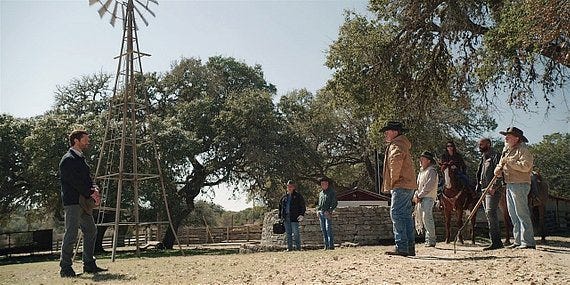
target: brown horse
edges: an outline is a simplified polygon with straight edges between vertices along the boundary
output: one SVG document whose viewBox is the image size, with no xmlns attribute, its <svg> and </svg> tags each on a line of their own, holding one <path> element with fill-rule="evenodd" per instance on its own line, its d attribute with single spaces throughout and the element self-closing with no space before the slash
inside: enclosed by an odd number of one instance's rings
<svg viewBox="0 0 570 285">
<path fill-rule="evenodd" d="M 546 180 L 537 172 L 533 172 L 531 178 L 533 182 L 531 185 L 531 190 L 528 195 L 528 203 L 534 228 L 537 228 L 540 234 L 542 243 L 546 243 L 545 214 L 546 204 L 549 198 L 549 186 Z M 508 245 L 511 244 L 510 239 L 513 228 L 512 222 L 508 213 L 506 198 L 506 190 L 503 190 L 499 206 L 503 214 L 505 225 L 506 237 L 504 245 Z"/>
<path fill-rule="evenodd" d="M 503 215 L 504 226 L 505 230 L 505 240 L 502 244 L 506 246 L 511 244 L 510 238 L 512 237 L 513 226 L 509 214 L 507 205 L 506 192 L 506 188 L 503 186 L 500 193 L 501 197 L 499 201 L 499 207 Z"/>
<path fill-rule="evenodd" d="M 463 225 L 463 217 L 464 211 L 472 211 L 477 201 L 477 199 L 474 188 L 464 186 L 459 180 L 459 178 L 456 173 L 457 169 L 453 169 L 450 167 L 444 169 L 444 174 L 445 182 L 442 195 L 439 197 L 440 203 L 443 207 L 445 224 L 445 243 L 451 243 L 451 218 L 453 213 L 455 213 L 457 220 L 457 229 L 461 228 Z M 471 222 L 471 233 L 472 243 L 475 244 L 475 237 L 474 232 L 476 215 L 473 215 Z M 463 238 L 461 232 L 458 235 L 459 242 L 463 244 Z"/>
</svg>

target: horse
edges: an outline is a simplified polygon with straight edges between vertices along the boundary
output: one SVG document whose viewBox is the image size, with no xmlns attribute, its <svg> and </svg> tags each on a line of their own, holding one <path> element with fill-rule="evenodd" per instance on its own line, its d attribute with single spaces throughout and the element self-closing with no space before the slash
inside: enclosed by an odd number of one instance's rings
<svg viewBox="0 0 570 285">
<path fill-rule="evenodd" d="M 453 213 L 456 214 L 458 230 L 463 226 L 463 215 L 464 211 L 472 211 L 477 202 L 477 198 L 474 189 L 471 185 L 466 186 L 461 183 L 457 174 L 458 169 L 451 167 L 447 167 L 443 170 L 445 181 L 443 191 L 439 197 L 440 203 L 443 207 L 445 226 L 445 243 L 451 243 L 451 218 Z M 471 224 L 471 233 L 472 243 L 475 244 L 475 233 L 474 235 L 476 215 L 473 215 L 470 222 Z M 464 243 L 462 234 L 460 232 L 458 236 L 460 243 Z"/>
<path fill-rule="evenodd" d="M 528 197 L 529 206 L 534 225 L 538 228 L 541 238 L 541 243 L 546 243 L 546 235 L 547 231 L 545 228 L 545 219 L 546 205 L 550 197 L 549 192 L 549 185 L 547 181 L 537 172 L 533 172 L 531 179 L 535 179 L 536 183 L 533 185 L 531 185 L 531 190 Z"/>
<path fill-rule="evenodd" d="M 541 237 L 541 243 L 546 243 L 545 216 L 546 203 L 548 202 L 549 196 L 549 186 L 546 180 L 537 172 L 533 171 L 531 175 L 531 190 L 528 195 L 528 204 L 532 219 L 533 226 L 538 229 Z M 504 217 L 506 233 L 506 238 L 503 244 L 507 245 L 511 244 L 510 239 L 513 228 L 512 222 L 508 213 L 506 198 L 506 190 L 502 192 L 502 196 L 499 205 Z"/>
<path fill-rule="evenodd" d="M 504 246 L 512 245 L 510 239 L 512 234 L 513 228 L 512 222 L 509 215 L 506 196 L 506 190 L 504 186 L 501 189 L 500 195 L 501 195 L 499 202 L 499 207 L 503 215 L 504 226 L 505 230 L 505 240 L 503 243 Z"/>
</svg>

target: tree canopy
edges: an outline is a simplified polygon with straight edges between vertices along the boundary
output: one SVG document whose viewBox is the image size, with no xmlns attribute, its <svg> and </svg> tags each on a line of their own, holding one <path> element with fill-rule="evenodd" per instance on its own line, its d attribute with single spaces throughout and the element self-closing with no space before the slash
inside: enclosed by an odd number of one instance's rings
<svg viewBox="0 0 570 285">
<path fill-rule="evenodd" d="M 531 150 L 535 158 L 534 164 L 535 168 L 546 180 L 549 185 L 550 194 L 563 197 L 570 198 L 570 177 L 567 176 L 570 172 L 570 167 L 568 163 L 570 156 L 570 134 L 553 133 L 549 135 L 544 136 L 542 141 L 532 146 Z"/>
<path fill-rule="evenodd" d="M 549 98 L 567 85 L 568 77 L 569 29 L 567 17 L 570 6 L 566 1 L 399 1 L 371 0 L 369 5 L 370 17 L 349 11 L 339 33 L 339 38 L 330 47 L 326 64 L 335 71 L 326 88 L 334 91 L 337 99 L 345 104 L 356 105 L 364 112 L 371 114 L 377 125 L 390 118 L 397 118 L 411 125 L 422 122 L 423 127 L 414 133 L 430 133 L 442 137 L 450 133 L 441 129 L 448 130 L 459 135 L 475 135 L 486 129 L 493 129 L 496 125 L 489 115 L 487 107 L 492 106 L 495 98 L 501 98 L 502 91 L 508 95 L 506 102 L 524 108 L 538 100 L 535 95 L 536 91 L 549 102 Z M 547 17 L 556 27 L 547 31 L 541 17 Z M 546 52 L 548 46 L 556 46 L 556 55 Z M 535 17 L 535 11 L 545 11 L 543 15 Z M 541 9 L 534 10 L 540 3 Z M 542 85 L 542 89 L 533 88 Z M 504 47 L 508 41 L 509 48 Z"/>
<path fill-rule="evenodd" d="M 27 175 L 26 169 L 29 164 L 29 158 L 23 146 L 24 139 L 30 134 L 32 127 L 27 120 L 21 120 L 5 114 L 0 114 L 0 144 L 3 146 L 0 149 L 0 182 L 0 189 L 2 193 L 0 197 L 0 210 L 3 214 L 0 218 L 0 225 L 4 225 L 10 218 L 10 213 L 16 210 L 21 203 L 29 204 L 31 192 L 30 182 Z"/>
</svg>

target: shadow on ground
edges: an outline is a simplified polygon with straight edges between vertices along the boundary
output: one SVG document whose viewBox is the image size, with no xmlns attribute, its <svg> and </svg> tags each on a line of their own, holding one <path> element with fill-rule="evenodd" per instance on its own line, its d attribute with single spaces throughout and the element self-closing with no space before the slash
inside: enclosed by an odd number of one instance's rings
<svg viewBox="0 0 570 285">
<path fill-rule="evenodd" d="M 228 249 L 224 248 L 215 249 L 209 248 L 196 248 L 192 249 L 185 249 L 181 251 L 177 249 L 169 250 L 153 250 L 141 251 L 139 256 L 135 250 L 125 250 L 117 251 L 115 257 L 117 259 L 123 259 L 143 257 L 146 258 L 154 258 L 176 256 L 216 255 L 220 255 L 235 254 L 239 252 L 239 249 L 233 248 Z M 0 266 L 12 264 L 18 264 L 51 261 L 58 261 L 60 257 L 60 252 L 53 252 L 51 253 L 28 255 L 16 255 L 0 257 Z M 105 252 L 96 255 L 97 259 L 111 259 L 111 252 Z M 80 259 L 82 254 L 78 252 L 76 259 Z"/>
</svg>

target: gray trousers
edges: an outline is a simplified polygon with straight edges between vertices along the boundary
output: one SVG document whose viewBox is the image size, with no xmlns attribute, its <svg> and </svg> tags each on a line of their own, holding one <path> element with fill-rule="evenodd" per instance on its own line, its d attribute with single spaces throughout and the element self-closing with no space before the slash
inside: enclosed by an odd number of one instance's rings
<svg viewBox="0 0 570 285">
<path fill-rule="evenodd" d="M 488 194 L 485 197 L 485 212 L 488 222 L 489 232 L 489 236 L 491 240 L 492 245 L 502 245 L 500 234 L 499 220 L 498 215 L 498 210 L 499 202 L 501 198 L 503 191 L 506 191 L 502 188 L 498 188 L 493 196 Z"/>
<path fill-rule="evenodd" d="M 94 251 L 97 233 L 96 226 L 92 215 L 87 215 L 79 205 L 70 205 L 68 206 L 64 206 L 65 220 L 65 231 L 61 253 L 60 266 L 62 269 L 71 267 L 72 263 L 73 251 L 78 239 L 78 230 L 81 229 L 83 234 L 83 245 L 82 258 L 84 266 L 92 266 L 95 264 Z"/>
</svg>

